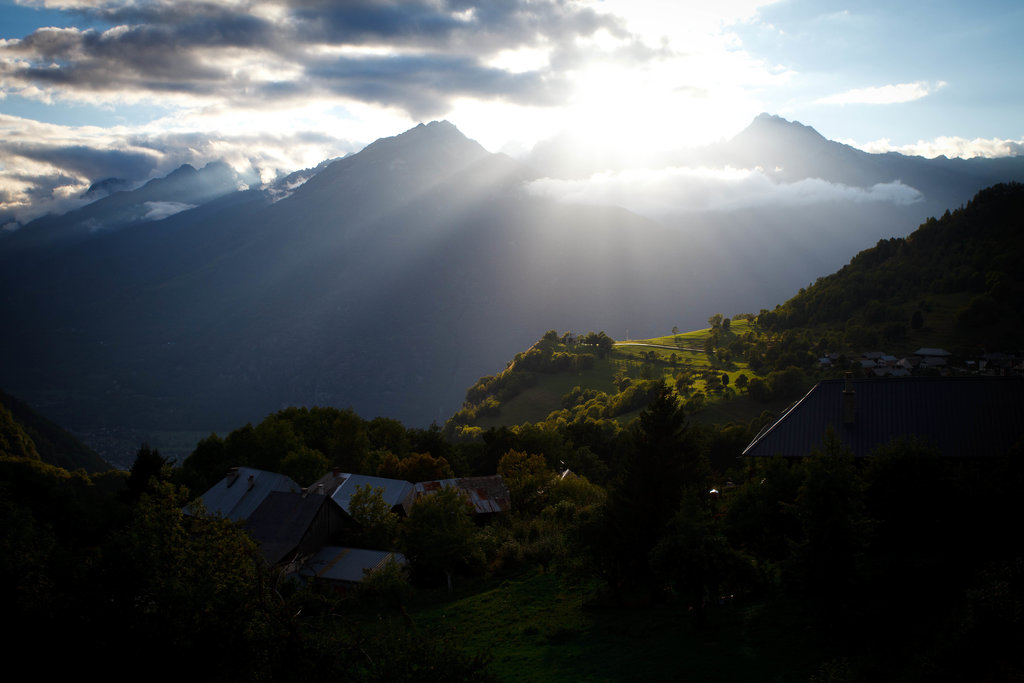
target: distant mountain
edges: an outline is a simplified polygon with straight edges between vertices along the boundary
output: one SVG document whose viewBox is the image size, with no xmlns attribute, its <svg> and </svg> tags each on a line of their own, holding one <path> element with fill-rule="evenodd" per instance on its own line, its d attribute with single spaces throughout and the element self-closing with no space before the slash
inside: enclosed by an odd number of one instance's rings
<svg viewBox="0 0 1024 683">
<path fill-rule="evenodd" d="M 96 182 L 91 185 L 86 192 L 81 195 L 81 199 L 87 200 L 91 202 L 96 201 L 116 192 L 132 190 L 133 182 L 120 178 L 108 178 Z"/>
<path fill-rule="evenodd" d="M 229 166 L 222 162 L 212 162 L 198 170 L 187 163 L 165 177 L 151 180 L 137 189 L 127 191 L 128 182 L 120 179 L 108 179 L 93 185 L 84 195 L 85 199 L 96 198 L 92 203 L 62 215 L 48 215 L 34 220 L 16 230 L 0 236 L 0 253 L 7 256 L 39 248 L 53 249 L 85 241 L 97 235 L 113 232 L 139 224 L 158 220 L 238 191 L 241 180 Z"/>
<path fill-rule="evenodd" d="M 926 206 L 939 208 L 939 213 L 967 202 L 979 189 L 1004 181 L 1024 178 L 1024 157 L 953 159 L 942 157 L 928 159 L 895 153 L 871 154 L 844 144 L 828 140 L 811 127 L 768 114 L 761 114 L 744 130 L 729 141 L 697 150 L 691 160 L 718 166 L 731 165 L 738 168 L 763 167 L 780 179 L 791 182 L 806 178 L 816 178 L 861 188 L 898 181 L 921 192 Z"/>
<path fill-rule="evenodd" d="M 872 154 L 826 138 L 810 126 L 765 113 L 756 117 L 749 126 L 730 139 L 697 148 L 674 148 L 670 139 L 665 141 L 661 152 L 628 160 L 654 168 L 666 166 L 747 169 L 760 169 L 769 177 L 778 182 L 792 183 L 808 179 L 816 179 L 867 190 L 878 184 L 900 183 L 922 193 L 912 213 L 919 221 L 965 203 L 980 189 L 1003 181 L 1024 179 L 1024 157 L 953 159 L 942 157 L 929 159 L 896 153 Z M 539 143 L 525 161 L 537 177 L 580 178 L 618 168 L 619 160 L 602 151 L 601 145 L 589 145 L 570 136 L 561 136 Z"/>
<path fill-rule="evenodd" d="M 291 404 L 351 407 L 365 417 L 390 416 L 417 427 L 446 420 L 461 403 L 466 388 L 550 329 L 606 332 L 613 337 L 648 336 L 675 325 L 695 330 L 716 310 L 729 315 L 773 306 L 883 237 L 907 234 L 923 220 L 918 206 L 836 200 L 823 206 L 755 207 L 727 212 L 694 212 L 674 223 L 650 220 L 620 208 L 556 202 L 523 189 L 537 169 L 484 149 L 447 122 L 433 122 L 376 142 L 275 192 L 224 192 L 232 177 L 214 165 L 208 195 L 117 193 L 63 217 L 51 217 L 25 234 L 69 235 L 52 245 L 0 240 L 0 314 L 18 334 L 0 336 L 0 383 L 46 415 L 80 434 L 118 425 L 146 430 L 229 430 Z M 872 156 L 829 142 L 796 124 L 758 119 L 748 132 L 749 145 L 763 139 L 762 150 L 825 165 L 825 149 L 864 167 Z M 136 213 L 121 228 L 82 234 L 83 220 L 117 215 L 118 201 Z M 158 220 L 140 221 L 138 210 L 148 202 L 196 204 Z M 791 140 L 770 145 L 772 132 Z M 184 169 L 181 180 L 203 172 Z"/>
</svg>

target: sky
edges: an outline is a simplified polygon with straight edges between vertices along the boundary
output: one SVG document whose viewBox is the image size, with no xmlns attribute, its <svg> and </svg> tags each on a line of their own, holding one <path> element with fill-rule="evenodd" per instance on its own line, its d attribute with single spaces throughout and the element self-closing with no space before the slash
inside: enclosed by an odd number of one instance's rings
<svg viewBox="0 0 1024 683">
<path fill-rule="evenodd" d="M 999 156 L 1024 151 L 1024 4 L 1016 0 L 859 0 L 718 0 L 714 3 L 651 0 L 0 0 L 0 224 L 9 229 L 43 212 L 73 205 L 92 182 L 113 177 L 137 181 L 164 175 L 185 162 L 198 167 L 218 158 L 265 181 L 360 149 L 377 138 L 395 135 L 421 122 L 446 119 L 491 151 L 523 156 L 538 142 L 565 134 L 610 154 L 698 145 L 732 137 L 763 111 L 812 126 L 824 136 L 874 152 L 895 151 L 926 156 Z"/>
</svg>

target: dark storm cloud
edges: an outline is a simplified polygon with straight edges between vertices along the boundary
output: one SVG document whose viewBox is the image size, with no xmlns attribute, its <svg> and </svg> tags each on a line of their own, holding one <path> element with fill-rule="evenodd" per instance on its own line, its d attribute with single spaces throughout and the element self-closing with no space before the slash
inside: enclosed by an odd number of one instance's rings
<svg viewBox="0 0 1024 683">
<path fill-rule="evenodd" d="M 310 40 L 336 44 L 367 44 L 383 42 L 403 46 L 462 48 L 493 51 L 532 44 L 541 39 L 557 43 L 581 35 L 590 35 L 602 28 L 622 38 L 627 34 L 615 19 L 565 2 L 524 2 L 520 0 L 499 0 L 491 2 L 430 2 L 418 1 L 396 2 L 361 0 L 338 3 L 331 0 L 296 0 L 292 5 L 295 17 Z"/>
<path fill-rule="evenodd" d="M 7 157 L 16 156 L 49 164 L 62 169 L 68 174 L 95 180 L 110 177 L 134 178 L 146 177 L 158 168 L 162 154 L 154 150 L 129 149 L 125 150 L 111 149 L 99 149 L 82 145 L 68 146 L 21 142 L 16 144 L 0 143 L 0 156 Z"/>
<path fill-rule="evenodd" d="M 571 51 L 572 39 L 604 29 L 619 38 L 627 35 L 614 18 L 562 1 L 499 0 L 486 2 L 408 0 L 403 2 L 295 0 L 274 6 L 282 13 L 274 20 L 248 6 L 228 6 L 211 3 L 150 3 L 121 7 L 110 6 L 95 10 L 95 18 L 117 27 L 109 30 L 40 29 L 20 41 L 10 41 L 0 49 L 0 74 L 8 84 L 30 85 L 49 91 L 88 93 L 146 92 L 197 95 L 256 105 L 270 98 L 293 98 L 330 93 L 378 104 L 403 108 L 415 117 L 439 112 L 456 96 L 506 100 L 526 104 L 555 104 L 568 90 L 555 87 L 560 81 L 557 71 L 543 69 L 523 74 L 488 66 L 487 59 L 503 50 L 544 45 Z M 323 47 L 393 49 L 393 55 L 354 56 L 351 52 L 325 59 Z M 275 81 L 254 74 L 262 67 L 277 67 L 306 76 Z M 579 61 L 561 56 L 561 64 Z"/>
<path fill-rule="evenodd" d="M 400 100 L 414 118 L 430 117 L 443 112 L 443 106 L 447 98 L 463 95 L 485 99 L 503 98 L 529 104 L 553 104 L 556 99 L 557 88 L 534 72 L 513 74 L 502 70 L 483 66 L 474 60 L 457 56 L 447 57 L 398 56 L 394 57 L 340 59 L 307 69 L 306 73 L 314 83 L 328 91 L 363 101 L 387 105 Z"/>
</svg>

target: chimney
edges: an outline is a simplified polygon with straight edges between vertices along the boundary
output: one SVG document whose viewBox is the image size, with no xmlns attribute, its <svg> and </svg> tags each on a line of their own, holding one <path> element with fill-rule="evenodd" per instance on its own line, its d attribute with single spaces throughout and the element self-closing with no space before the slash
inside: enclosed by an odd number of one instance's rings
<svg viewBox="0 0 1024 683">
<path fill-rule="evenodd" d="M 255 483 L 255 479 L 254 475 L 249 475 L 248 480 L 248 490 L 250 490 L 251 491 L 254 487 Z"/>
<path fill-rule="evenodd" d="M 235 482 L 239 476 L 239 471 L 238 467 L 233 467 L 229 469 L 226 475 L 227 481 L 227 487 L 230 488 Z"/>
<path fill-rule="evenodd" d="M 845 386 L 843 392 L 843 419 L 844 425 L 851 426 L 855 423 L 856 413 L 855 392 L 852 388 L 851 373 L 846 371 L 845 376 Z"/>
</svg>

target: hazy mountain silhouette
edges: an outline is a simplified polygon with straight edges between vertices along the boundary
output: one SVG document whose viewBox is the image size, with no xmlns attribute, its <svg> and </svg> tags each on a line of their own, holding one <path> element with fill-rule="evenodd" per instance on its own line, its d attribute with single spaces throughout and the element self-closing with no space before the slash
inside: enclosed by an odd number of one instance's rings
<svg viewBox="0 0 1024 683">
<path fill-rule="evenodd" d="M 613 337 L 648 336 L 677 326 L 699 328 L 712 312 L 753 312 L 788 299 L 802 285 L 833 271 L 881 236 L 906 235 L 919 225 L 918 207 L 835 202 L 812 213 L 795 207 L 693 214 L 680 224 L 661 224 L 619 208 L 577 205 L 541 198 L 523 189 L 536 170 L 484 149 L 447 122 L 434 122 L 376 142 L 359 152 L 293 179 L 286 192 L 221 192 L 230 176 L 217 174 L 208 199 L 159 221 L 124 223 L 121 230 L 93 232 L 87 240 L 59 239 L 59 248 L 29 250 L 0 243 L 0 259 L 14 263 L 0 275 L 0 315 L 17 333 L 0 337 L 0 386 L 77 432 L 118 425 L 149 429 L 231 429 L 289 404 L 350 406 L 367 418 L 385 414 L 415 425 L 442 422 L 459 407 L 467 386 L 500 366 L 546 330 L 605 331 Z M 775 153 L 850 174 L 865 172 L 842 168 L 844 155 L 864 167 L 879 161 L 842 145 L 833 161 L 812 149 L 837 149 L 811 130 L 781 121 L 777 133 L 792 140 L 771 143 L 776 121 L 759 119 L 744 135 L 766 155 Z M 141 189 L 108 197 L 45 225 L 66 227 L 86 216 L 117 215 L 115 199 L 138 207 Z M 182 193 L 145 200 L 190 203 Z"/>
<path fill-rule="evenodd" d="M 99 197 L 85 206 L 61 215 L 47 215 L 36 219 L 16 230 L 0 236 L 0 248 L 5 255 L 41 247 L 50 249 L 85 241 L 98 234 L 120 230 L 138 224 L 160 219 L 238 191 L 241 180 L 229 166 L 222 162 L 212 162 L 198 170 L 187 163 L 165 177 L 154 179 L 133 190 L 126 189 L 129 183 L 122 179 L 108 179 L 95 184 L 82 197 L 86 199 Z"/>
<path fill-rule="evenodd" d="M 695 152 L 693 157 L 701 162 L 745 168 L 760 167 L 771 170 L 776 177 L 788 181 L 813 178 L 860 187 L 899 181 L 920 191 L 924 197 L 924 205 L 940 202 L 942 209 L 963 204 L 970 200 L 979 189 L 1024 173 L 1024 157 L 956 159 L 942 157 L 928 159 L 895 153 L 871 154 L 844 144 L 828 140 L 811 127 L 768 114 L 761 114 L 743 131 L 727 142 L 709 146 Z"/>
</svg>

